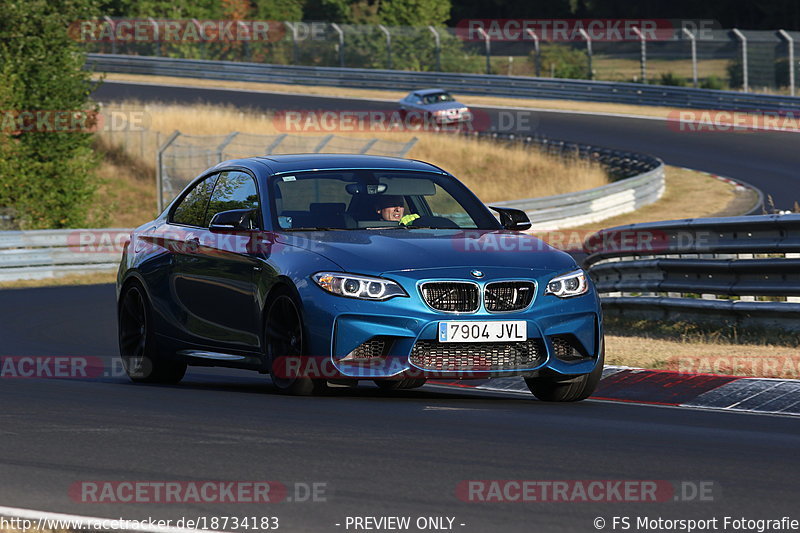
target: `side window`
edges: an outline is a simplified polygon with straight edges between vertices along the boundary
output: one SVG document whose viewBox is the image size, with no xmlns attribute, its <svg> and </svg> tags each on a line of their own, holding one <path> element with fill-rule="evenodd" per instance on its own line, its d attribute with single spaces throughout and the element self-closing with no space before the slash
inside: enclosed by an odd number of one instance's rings
<svg viewBox="0 0 800 533">
<path fill-rule="evenodd" d="M 221 174 L 214 188 L 205 217 L 204 227 L 208 227 L 214 215 L 224 211 L 247 209 L 253 211 L 249 218 L 254 226 L 260 227 L 259 204 L 257 189 L 253 177 L 243 172 L 232 171 Z"/>
<path fill-rule="evenodd" d="M 207 207 L 218 175 L 212 175 L 198 183 L 180 202 L 173 210 L 171 218 L 171 222 L 178 224 L 202 227 L 204 223 Z"/>
</svg>

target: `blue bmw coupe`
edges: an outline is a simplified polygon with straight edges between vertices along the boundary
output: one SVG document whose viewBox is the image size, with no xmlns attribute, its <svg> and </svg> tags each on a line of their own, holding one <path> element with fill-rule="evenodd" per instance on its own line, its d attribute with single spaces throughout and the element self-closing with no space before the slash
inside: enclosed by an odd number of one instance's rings
<svg viewBox="0 0 800 533">
<path fill-rule="evenodd" d="M 117 284 L 120 353 L 126 372 L 134 382 L 180 382 L 188 365 L 236 367 L 269 373 L 277 390 L 297 395 L 322 392 L 330 382 L 353 384 L 369 379 L 385 390 L 417 388 L 430 379 L 483 379 L 502 376 L 522 376 L 535 397 L 548 401 L 576 401 L 589 397 L 599 381 L 605 357 L 600 303 L 591 281 L 570 256 L 521 231 L 531 227 L 524 211 L 486 206 L 456 178 L 436 166 L 418 161 L 375 156 L 322 154 L 298 154 L 226 161 L 208 169 L 186 187 L 158 218 L 135 229 L 124 249 Z"/>
</svg>

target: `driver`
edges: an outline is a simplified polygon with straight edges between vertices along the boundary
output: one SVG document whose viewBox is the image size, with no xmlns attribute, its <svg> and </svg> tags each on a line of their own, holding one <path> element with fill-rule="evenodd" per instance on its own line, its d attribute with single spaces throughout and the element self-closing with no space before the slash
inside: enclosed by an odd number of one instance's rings
<svg viewBox="0 0 800 533">
<path fill-rule="evenodd" d="M 404 215 L 405 211 L 405 204 L 402 196 L 396 195 L 382 195 L 376 201 L 376 211 L 384 221 L 396 222 L 403 225 L 407 225 L 421 216 L 417 214 Z"/>
</svg>

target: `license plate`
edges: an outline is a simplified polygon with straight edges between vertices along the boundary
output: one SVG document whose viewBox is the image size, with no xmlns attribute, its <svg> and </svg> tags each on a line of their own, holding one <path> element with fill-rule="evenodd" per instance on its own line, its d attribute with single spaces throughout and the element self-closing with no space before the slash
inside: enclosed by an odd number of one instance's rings
<svg viewBox="0 0 800 533">
<path fill-rule="evenodd" d="M 439 323 L 439 342 L 518 342 L 527 340 L 527 321 L 448 321 Z"/>
</svg>

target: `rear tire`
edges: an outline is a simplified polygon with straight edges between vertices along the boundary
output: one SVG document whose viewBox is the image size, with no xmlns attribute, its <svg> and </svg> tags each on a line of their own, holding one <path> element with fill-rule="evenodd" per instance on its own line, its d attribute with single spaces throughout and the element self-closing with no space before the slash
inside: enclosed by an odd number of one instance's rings
<svg viewBox="0 0 800 533">
<path fill-rule="evenodd" d="M 327 389 L 327 381 L 323 379 L 314 379 L 302 376 L 276 376 L 274 369 L 276 359 L 280 357 L 301 357 L 307 355 L 305 351 L 306 347 L 303 323 L 299 305 L 295 297 L 288 288 L 278 287 L 270 299 L 265 316 L 264 339 L 267 352 L 271 367 L 271 378 L 274 385 L 280 393 L 293 395 L 304 396 L 322 393 Z"/>
<path fill-rule="evenodd" d="M 602 343 L 597 363 L 593 372 L 572 378 L 559 378 L 551 376 L 545 376 L 533 378 L 525 378 L 525 382 L 532 394 L 541 401 L 552 402 L 574 402 L 586 399 L 594 392 L 602 376 L 604 361 L 604 343 Z"/>
<path fill-rule="evenodd" d="M 126 288 L 121 298 L 118 313 L 119 350 L 123 365 L 127 375 L 133 382 L 148 383 L 176 384 L 182 380 L 187 368 L 186 362 L 164 357 L 154 335 L 151 308 L 143 287 L 135 281 Z"/>
</svg>

